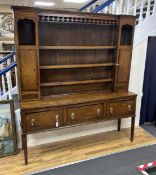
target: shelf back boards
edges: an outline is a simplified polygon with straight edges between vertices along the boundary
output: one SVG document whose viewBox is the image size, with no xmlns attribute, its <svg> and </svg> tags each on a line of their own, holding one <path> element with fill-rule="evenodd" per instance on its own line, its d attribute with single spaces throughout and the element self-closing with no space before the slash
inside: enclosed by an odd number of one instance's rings
<svg viewBox="0 0 156 175">
<path fill-rule="evenodd" d="M 15 35 L 18 69 L 18 73 L 20 96 L 20 100 L 30 100 L 42 98 L 44 96 L 48 96 L 56 94 L 64 94 L 101 91 L 127 91 L 128 87 L 130 70 L 134 28 L 135 22 L 135 18 L 131 16 L 110 15 L 104 14 L 97 14 L 50 10 L 46 10 L 34 8 L 22 7 L 13 7 L 15 19 Z"/>
</svg>

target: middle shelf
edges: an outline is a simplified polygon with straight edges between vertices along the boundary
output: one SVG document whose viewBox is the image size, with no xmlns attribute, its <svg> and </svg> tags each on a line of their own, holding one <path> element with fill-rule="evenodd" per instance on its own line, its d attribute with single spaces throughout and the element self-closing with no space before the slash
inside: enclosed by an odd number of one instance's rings
<svg viewBox="0 0 156 175">
<path fill-rule="evenodd" d="M 108 78 L 108 79 L 90 80 L 76 81 L 61 82 L 54 82 L 50 83 L 52 82 L 48 83 L 41 83 L 40 86 L 42 87 L 57 86 L 62 86 L 71 85 L 86 84 L 102 83 L 108 82 L 112 82 L 114 80 L 112 78 Z"/>
<path fill-rule="evenodd" d="M 95 64 L 78 64 L 64 65 L 50 65 L 40 66 L 40 69 L 69 69 L 72 68 L 70 69 L 75 68 L 84 68 L 99 67 L 107 67 L 114 66 L 117 64 L 113 63 L 99 63 Z"/>
</svg>

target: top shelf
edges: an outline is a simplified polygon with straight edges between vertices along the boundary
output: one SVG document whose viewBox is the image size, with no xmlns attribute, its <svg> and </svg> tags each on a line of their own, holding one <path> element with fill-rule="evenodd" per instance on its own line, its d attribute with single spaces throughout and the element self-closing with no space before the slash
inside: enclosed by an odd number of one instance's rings
<svg viewBox="0 0 156 175">
<path fill-rule="evenodd" d="M 117 47 L 115 46 L 40 46 L 40 49 L 47 49 L 58 50 L 56 49 L 61 50 L 78 50 L 83 49 L 81 50 L 85 49 L 83 50 L 96 49 L 114 49 Z"/>
</svg>

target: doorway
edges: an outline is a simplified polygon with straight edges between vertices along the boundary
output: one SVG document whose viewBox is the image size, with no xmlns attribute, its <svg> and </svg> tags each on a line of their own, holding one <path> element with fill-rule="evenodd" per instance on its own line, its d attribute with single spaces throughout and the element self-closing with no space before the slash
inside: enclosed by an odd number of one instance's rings
<svg viewBox="0 0 156 175">
<path fill-rule="evenodd" d="M 156 122 L 156 37 L 149 37 L 148 39 L 148 43 L 147 50 L 145 68 L 144 77 L 143 90 L 143 94 L 141 106 L 140 119 L 140 125 L 144 124 L 148 122 Z"/>
</svg>

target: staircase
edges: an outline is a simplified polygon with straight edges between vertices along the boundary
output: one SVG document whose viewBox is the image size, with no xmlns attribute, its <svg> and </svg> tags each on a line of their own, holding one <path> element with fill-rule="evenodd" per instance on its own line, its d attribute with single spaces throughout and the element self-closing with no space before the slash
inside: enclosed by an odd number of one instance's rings
<svg viewBox="0 0 156 175">
<path fill-rule="evenodd" d="M 156 0 L 93 0 L 91 1 L 81 8 L 80 7 L 79 11 L 97 13 L 115 14 L 128 15 L 132 15 L 136 16 L 136 24 L 134 42 L 134 47 L 135 47 L 144 40 L 150 35 L 155 32 L 156 32 Z"/>
<path fill-rule="evenodd" d="M 18 94 L 17 81 L 17 74 L 16 63 L 15 52 L 11 52 L 11 53 L 4 57 L 0 59 L 0 100 L 4 100 L 13 99 L 13 95 L 14 95 Z"/>
<path fill-rule="evenodd" d="M 156 10 L 155 3 L 156 5 L 155 0 L 93 0 L 91 1 L 79 9 L 79 11 L 96 13 L 100 13 L 115 14 L 119 14 L 132 15 L 136 16 L 137 20 L 136 24 L 138 24 L 142 22 L 144 20 L 148 18 L 155 13 Z"/>
</svg>

